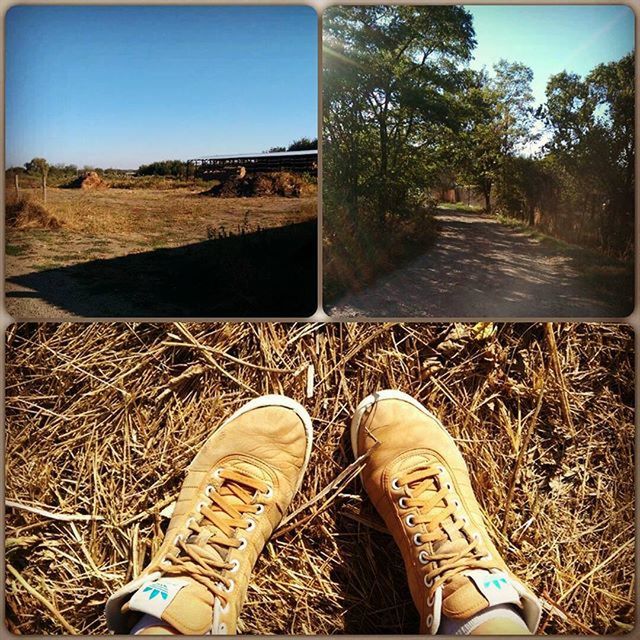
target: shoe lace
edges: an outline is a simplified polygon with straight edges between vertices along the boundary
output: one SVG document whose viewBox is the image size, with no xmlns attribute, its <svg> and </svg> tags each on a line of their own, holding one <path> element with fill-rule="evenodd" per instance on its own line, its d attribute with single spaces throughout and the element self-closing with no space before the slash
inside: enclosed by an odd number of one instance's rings
<svg viewBox="0 0 640 640">
<path fill-rule="evenodd" d="M 205 492 L 206 499 L 199 502 L 193 515 L 188 518 L 186 526 L 190 533 L 186 537 L 179 533 L 174 542 L 175 553 L 168 553 L 162 562 L 163 573 L 171 575 L 186 575 L 205 586 L 217 598 L 226 604 L 236 582 L 226 574 L 238 571 L 239 561 L 227 562 L 229 549 L 244 549 L 248 540 L 237 536 L 238 530 L 252 531 L 255 527 L 255 520 L 249 516 L 262 514 L 265 505 L 257 500 L 259 496 L 268 499 L 272 491 L 266 482 L 252 477 L 242 472 L 222 468 L 214 471 L 214 476 L 220 483 L 208 485 Z"/>
<path fill-rule="evenodd" d="M 491 555 L 482 551 L 480 535 L 469 531 L 469 523 L 466 516 L 457 514 L 461 504 L 454 498 L 451 485 L 443 481 L 444 468 L 434 463 L 399 475 L 393 482 L 396 487 L 404 490 L 405 495 L 400 498 L 400 507 L 404 510 L 414 510 L 414 513 L 407 515 L 404 520 L 406 525 L 411 528 L 424 524 L 425 530 L 415 534 L 413 538 L 414 545 L 420 549 L 419 562 L 424 565 L 430 564 L 433 568 L 424 575 L 424 583 L 434 593 L 438 586 L 465 571 L 477 568 L 490 568 L 489 562 Z M 430 553 L 421 548 L 429 543 L 432 545 Z"/>
</svg>

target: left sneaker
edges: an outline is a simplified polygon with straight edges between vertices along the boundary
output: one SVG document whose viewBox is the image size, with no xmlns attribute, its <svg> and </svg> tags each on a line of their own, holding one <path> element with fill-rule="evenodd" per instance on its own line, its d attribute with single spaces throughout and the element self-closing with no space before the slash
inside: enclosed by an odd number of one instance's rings
<svg viewBox="0 0 640 640">
<path fill-rule="evenodd" d="M 206 442 L 191 464 L 180 494 L 163 543 L 149 565 L 137 579 L 126 585 L 109 598 L 105 609 L 109 629 L 120 634 L 128 634 L 144 615 L 152 616 L 184 635 L 234 634 L 240 609 L 244 601 L 251 573 L 257 558 L 274 529 L 281 520 L 300 485 L 310 456 L 312 440 L 312 425 L 308 414 L 300 404 L 284 396 L 271 395 L 255 399 L 240 409 L 221 425 Z"/>
<path fill-rule="evenodd" d="M 411 594 L 421 617 L 421 633 L 436 634 L 445 617 L 459 625 L 495 606 L 504 605 L 518 611 L 530 632 L 535 633 L 541 614 L 540 602 L 530 590 L 511 573 L 491 540 L 474 494 L 466 465 L 456 444 L 439 420 L 415 399 L 399 391 L 385 389 L 368 396 L 357 407 L 351 426 L 352 449 L 356 457 L 369 451 L 369 457 L 361 474 L 362 481 L 374 505 L 382 516 L 400 549 L 405 565 Z"/>
</svg>

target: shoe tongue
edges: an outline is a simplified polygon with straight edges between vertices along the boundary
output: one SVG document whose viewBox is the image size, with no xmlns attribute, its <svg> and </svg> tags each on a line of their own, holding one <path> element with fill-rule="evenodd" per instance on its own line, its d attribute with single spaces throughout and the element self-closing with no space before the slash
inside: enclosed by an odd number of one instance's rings
<svg viewBox="0 0 640 640">
<path fill-rule="evenodd" d="M 184 635 L 201 635 L 210 632 L 213 624 L 213 609 L 214 603 L 213 596 L 209 590 L 201 584 L 187 577 L 161 577 L 145 583 L 136 591 L 128 602 L 121 608 L 124 615 L 129 610 L 151 615 L 162 620 Z"/>
<path fill-rule="evenodd" d="M 442 614 L 450 618 L 462 619 L 475 615 L 487 608 L 502 604 L 511 604 L 521 607 L 520 597 L 511 580 L 505 573 L 495 570 L 475 569 L 456 575 L 444 584 L 442 598 Z"/>
</svg>

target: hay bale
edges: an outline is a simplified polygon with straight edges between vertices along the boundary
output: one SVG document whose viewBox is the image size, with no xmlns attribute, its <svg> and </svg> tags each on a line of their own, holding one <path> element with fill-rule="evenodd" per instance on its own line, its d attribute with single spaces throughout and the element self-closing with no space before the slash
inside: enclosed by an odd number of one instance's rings
<svg viewBox="0 0 640 640">
<path fill-rule="evenodd" d="M 230 197 L 258 197 L 265 196 L 300 197 L 306 184 L 302 176 L 287 172 L 274 172 L 270 173 L 259 173 L 243 175 L 233 175 L 223 180 L 218 184 L 202 194 L 223 198 Z"/>
<path fill-rule="evenodd" d="M 18 196 L 12 194 L 6 198 L 5 215 L 6 227 L 11 228 L 22 229 L 26 228 L 57 229 L 61 228 L 63 224 L 61 220 L 49 212 L 43 204 L 27 196 Z"/>
<path fill-rule="evenodd" d="M 108 188 L 109 184 L 105 181 L 94 171 L 89 171 L 80 176 L 79 176 L 70 182 L 62 186 L 62 188 L 79 188 L 84 190 Z"/>
</svg>

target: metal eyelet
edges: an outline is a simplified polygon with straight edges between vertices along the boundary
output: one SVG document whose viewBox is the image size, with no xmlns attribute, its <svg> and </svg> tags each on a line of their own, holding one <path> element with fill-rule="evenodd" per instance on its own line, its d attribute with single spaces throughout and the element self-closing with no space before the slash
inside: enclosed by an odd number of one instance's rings
<svg viewBox="0 0 640 640">
<path fill-rule="evenodd" d="M 215 489 L 212 485 L 211 485 L 207 485 L 206 489 L 205 490 L 205 494 L 208 498 L 211 494 Z"/>
<path fill-rule="evenodd" d="M 445 474 L 445 468 L 439 465 L 438 464 L 437 468 L 440 474 Z"/>
<path fill-rule="evenodd" d="M 239 550 L 244 550 L 247 546 L 247 540 L 244 538 L 238 538 L 240 545 L 236 548 Z"/>
<path fill-rule="evenodd" d="M 230 593 L 233 591 L 235 585 L 235 581 L 232 579 L 229 580 L 229 584 L 228 586 L 224 586 L 223 588 L 225 592 Z"/>
<path fill-rule="evenodd" d="M 195 518 L 193 517 L 189 517 L 186 522 L 186 528 L 190 528 L 191 523 L 195 523 Z"/>
<path fill-rule="evenodd" d="M 240 561 L 236 559 L 234 559 L 230 561 L 231 566 L 233 567 L 228 570 L 230 573 L 236 573 L 238 570 L 240 566 Z"/>
<path fill-rule="evenodd" d="M 469 524 L 468 521 L 467 517 L 463 515 L 462 517 L 461 515 L 461 519 L 464 525 L 467 526 Z"/>
<path fill-rule="evenodd" d="M 420 546 L 423 544 L 420 533 L 416 533 L 413 537 L 413 542 L 415 546 Z"/>
<path fill-rule="evenodd" d="M 404 509 L 408 509 L 407 500 L 405 497 L 401 497 L 399 500 L 399 504 L 400 508 Z"/>
<path fill-rule="evenodd" d="M 411 514 L 410 514 L 405 517 L 405 522 L 408 527 L 414 527 L 416 523 L 415 522 L 415 517 Z"/>
<path fill-rule="evenodd" d="M 446 489 L 450 492 L 452 491 L 452 486 L 451 484 L 447 482 L 445 485 Z"/>
<path fill-rule="evenodd" d="M 196 511 L 198 514 L 201 513 L 202 508 L 206 506 L 207 506 L 205 502 L 199 502 L 196 507 Z"/>
<path fill-rule="evenodd" d="M 249 519 L 248 524 L 248 525 L 245 529 L 245 531 L 250 532 L 254 530 L 256 526 L 256 524 L 254 520 Z"/>
<path fill-rule="evenodd" d="M 264 496 L 268 499 L 272 498 L 274 494 L 272 487 L 269 486 L 266 492 L 264 492 Z"/>
<path fill-rule="evenodd" d="M 220 608 L 220 612 L 223 614 L 224 614 L 228 613 L 230 605 L 230 604 L 228 601 L 225 606 Z"/>
<path fill-rule="evenodd" d="M 424 583 L 426 587 L 432 587 L 434 583 L 435 580 L 434 579 L 428 580 L 426 574 L 424 578 Z"/>
<path fill-rule="evenodd" d="M 431 627 L 431 626 L 433 622 L 433 615 L 429 614 L 427 617 L 426 624 L 427 627 Z"/>
<path fill-rule="evenodd" d="M 401 490 L 401 488 L 398 482 L 398 480 L 397 478 L 393 478 L 391 482 L 391 486 L 393 490 L 397 491 Z"/>
<path fill-rule="evenodd" d="M 178 546 L 178 543 L 184 539 L 182 535 L 183 534 L 178 534 L 175 538 L 173 544 L 173 546 Z"/>
<path fill-rule="evenodd" d="M 428 564 L 429 562 L 429 558 L 428 554 L 424 551 L 420 551 L 418 558 L 420 563 L 424 565 Z"/>
<path fill-rule="evenodd" d="M 474 540 L 480 542 L 481 538 L 479 533 L 477 532 L 475 532 L 472 537 L 473 537 Z"/>
<path fill-rule="evenodd" d="M 456 508 L 460 508 L 460 502 L 456 499 L 454 499 L 453 502 Z"/>
<path fill-rule="evenodd" d="M 213 473 L 213 477 L 219 480 L 223 479 L 221 477 L 222 470 L 221 468 L 217 468 Z"/>
<path fill-rule="evenodd" d="M 483 555 L 481 559 L 485 561 L 489 561 L 492 560 L 492 555 L 491 553 L 487 553 L 484 557 Z"/>
<path fill-rule="evenodd" d="M 223 634 L 223 635 L 227 633 L 227 627 L 225 623 L 221 623 L 219 626 L 220 633 Z"/>
<path fill-rule="evenodd" d="M 427 606 L 431 607 L 432 606 L 433 606 L 435 599 L 435 594 L 432 595 L 427 598 Z"/>
<path fill-rule="evenodd" d="M 163 558 L 160 563 L 162 565 L 169 566 L 172 564 L 171 561 L 166 558 Z"/>
<path fill-rule="evenodd" d="M 265 508 L 263 504 L 258 504 L 256 508 L 256 510 L 255 514 L 257 515 L 261 515 L 265 510 Z"/>
</svg>

